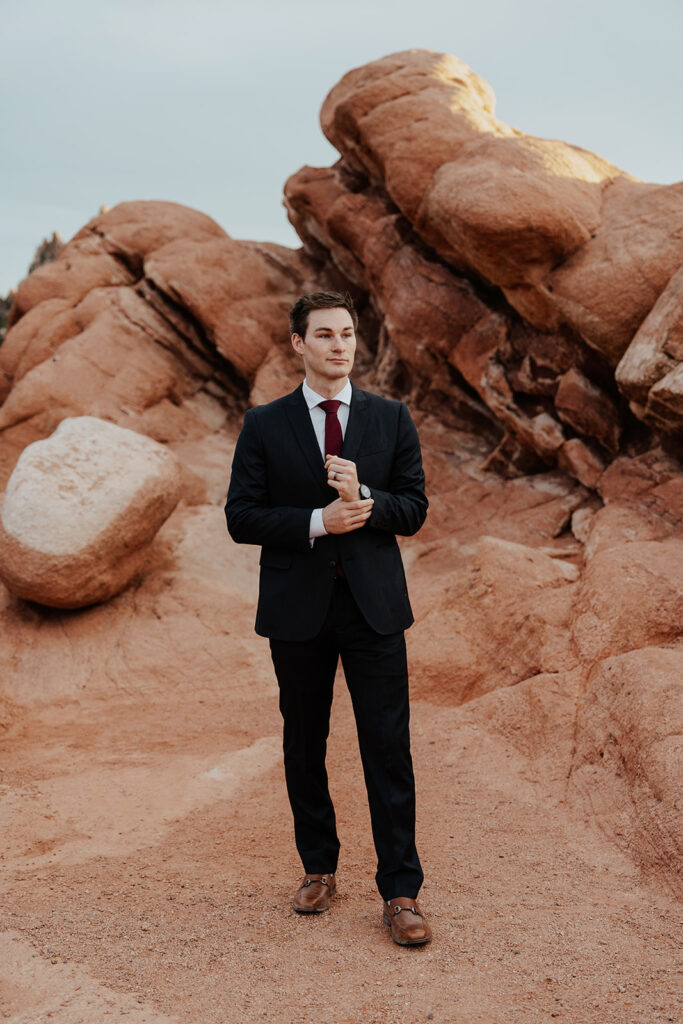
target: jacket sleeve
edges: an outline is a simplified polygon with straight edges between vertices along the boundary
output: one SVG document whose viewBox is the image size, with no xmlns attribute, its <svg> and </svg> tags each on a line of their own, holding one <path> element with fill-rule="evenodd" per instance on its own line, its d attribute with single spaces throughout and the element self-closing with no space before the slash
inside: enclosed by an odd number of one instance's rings
<svg viewBox="0 0 683 1024">
<path fill-rule="evenodd" d="M 269 502 L 266 455 L 258 425 L 258 419 L 253 409 L 246 413 L 233 458 L 231 476 L 225 510 L 228 531 L 234 542 L 296 549 L 309 550 L 309 528 L 312 509 L 281 506 L 273 508 Z"/>
<path fill-rule="evenodd" d="M 425 482 L 418 434 L 407 407 L 401 403 L 399 415 L 397 443 L 388 490 L 370 489 L 374 502 L 373 511 L 366 524 L 374 528 L 400 535 L 413 535 L 420 529 L 426 518 L 428 502 L 425 492 Z"/>
</svg>

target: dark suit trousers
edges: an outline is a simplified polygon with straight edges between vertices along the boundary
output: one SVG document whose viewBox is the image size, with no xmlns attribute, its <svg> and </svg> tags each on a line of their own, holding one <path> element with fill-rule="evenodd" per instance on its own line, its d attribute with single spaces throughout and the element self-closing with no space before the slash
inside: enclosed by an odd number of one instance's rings
<svg viewBox="0 0 683 1024">
<path fill-rule="evenodd" d="M 283 742 L 286 783 L 293 813 L 296 845 L 306 872 L 319 873 L 336 871 L 340 846 L 325 764 L 334 679 L 340 655 L 353 706 L 378 861 L 376 880 L 381 896 L 386 900 L 399 896 L 416 897 L 424 879 L 415 845 L 415 794 L 409 732 L 409 692 L 404 632 L 382 635 L 371 629 L 360 612 L 345 580 L 337 580 L 323 629 L 313 640 L 292 642 L 270 639 L 271 653 L 280 691 L 280 707 L 284 722 Z"/>
</svg>

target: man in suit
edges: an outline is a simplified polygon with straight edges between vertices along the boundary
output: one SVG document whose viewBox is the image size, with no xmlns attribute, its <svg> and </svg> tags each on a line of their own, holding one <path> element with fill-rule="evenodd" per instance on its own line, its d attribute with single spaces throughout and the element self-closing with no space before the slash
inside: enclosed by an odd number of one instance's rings
<svg viewBox="0 0 683 1024">
<path fill-rule="evenodd" d="M 409 694 L 404 631 L 413 621 L 396 534 L 413 535 L 425 521 L 427 505 L 418 435 L 406 406 L 359 389 L 348 380 L 355 354 L 357 318 L 350 296 L 332 292 L 303 295 L 290 310 L 291 343 L 303 360 L 305 380 L 293 393 L 248 411 L 236 446 L 225 512 L 233 541 L 262 545 L 256 633 L 269 638 L 284 723 L 283 740 L 286 784 L 294 819 L 295 840 L 306 875 L 292 902 L 296 911 L 309 914 L 326 910 L 335 891 L 339 844 L 325 763 L 334 678 L 340 656 L 353 705 L 378 861 L 376 880 L 383 902 L 383 918 L 397 944 L 420 945 L 431 939 L 431 929 L 415 899 L 424 878 L 415 844 L 415 797 L 409 734 Z"/>
</svg>

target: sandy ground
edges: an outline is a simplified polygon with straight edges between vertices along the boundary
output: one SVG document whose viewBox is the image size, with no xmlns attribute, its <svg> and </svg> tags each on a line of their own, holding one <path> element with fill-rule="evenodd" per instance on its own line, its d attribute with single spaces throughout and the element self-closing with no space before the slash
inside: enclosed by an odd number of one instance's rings
<svg viewBox="0 0 683 1024">
<path fill-rule="evenodd" d="M 329 913 L 308 918 L 294 914 L 288 900 L 300 877 L 280 759 L 280 724 L 266 644 L 254 636 L 242 668 L 216 672 L 216 688 L 177 687 L 170 692 L 91 689 L 23 710 L 2 740 L 2 868 L 0 926 L 0 1013 L 15 1024 L 97 1024 L 103 1022 L 226 1024 L 264 1020 L 286 1024 L 391 1024 L 395 1022 L 534 1022 L 552 1019 L 600 1024 L 678 1020 L 676 961 L 681 918 L 671 898 L 640 877 L 632 862 L 568 805 L 562 783 L 543 784 L 529 761 L 477 723 L 475 701 L 464 710 L 414 699 L 412 727 L 418 789 L 419 845 L 427 879 L 420 897 L 433 922 L 434 942 L 422 948 L 400 949 L 388 937 L 373 879 L 375 863 L 350 703 L 341 675 L 335 697 L 329 764 L 342 842 L 338 895 Z"/>
<path fill-rule="evenodd" d="M 19 1024 L 181 1024 L 387 1024 L 432 1021 L 450 1024 L 526 1024 L 557 1019 L 578 1024 L 650 1024 L 679 1020 L 677 961 L 682 914 L 662 882 L 643 878 L 635 864 L 583 813 L 550 740 L 521 753 L 490 711 L 498 700 L 502 724 L 525 713 L 521 686 L 488 694 L 456 708 L 450 683 L 413 675 L 412 737 L 418 792 L 418 844 L 427 879 L 420 897 L 434 927 L 433 943 L 420 948 L 398 948 L 381 920 L 381 903 L 374 885 L 375 858 L 351 706 L 341 673 L 337 681 L 328 766 L 342 843 L 337 893 L 329 913 L 297 916 L 289 901 L 301 878 L 281 762 L 281 724 L 267 642 L 252 633 L 258 550 L 228 545 L 219 506 L 180 511 L 164 529 L 169 558 L 159 556 L 141 586 L 100 607 L 77 613 L 41 612 L 7 598 L 2 619 L 14 642 L 3 664 L 5 700 L 0 705 L 0 1018 Z M 407 635 L 417 665 L 419 633 Z M 229 458 L 222 448 L 214 459 L 219 470 Z M 535 512 L 520 512 L 533 525 Z"/>
</svg>

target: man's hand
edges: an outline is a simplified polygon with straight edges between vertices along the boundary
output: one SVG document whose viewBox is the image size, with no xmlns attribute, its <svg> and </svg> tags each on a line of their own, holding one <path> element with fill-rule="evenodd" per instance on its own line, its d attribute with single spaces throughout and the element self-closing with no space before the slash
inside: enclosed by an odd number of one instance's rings
<svg viewBox="0 0 683 1024">
<path fill-rule="evenodd" d="M 328 484 L 336 490 L 344 501 L 353 502 L 359 499 L 359 485 L 355 463 L 349 460 L 344 459 L 339 456 L 326 455 L 325 465 L 328 475 Z"/>
<path fill-rule="evenodd" d="M 328 534 L 344 534 L 358 529 L 363 526 L 371 514 L 374 502 L 372 498 L 362 500 L 348 501 L 338 498 L 323 509 L 323 523 Z"/>
</svg>

